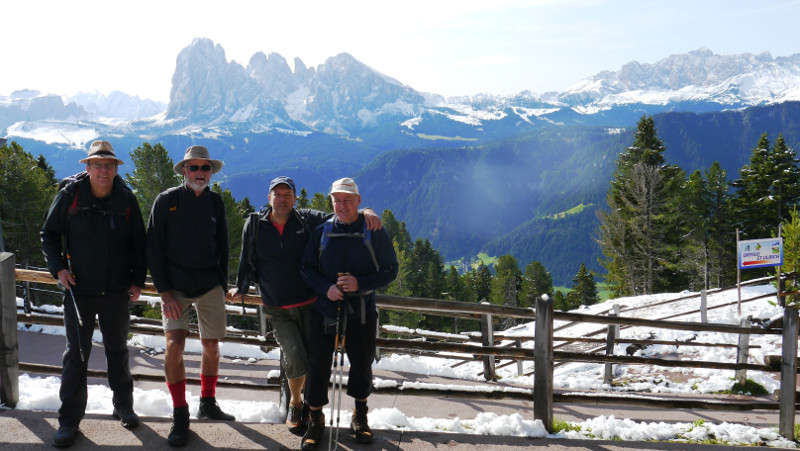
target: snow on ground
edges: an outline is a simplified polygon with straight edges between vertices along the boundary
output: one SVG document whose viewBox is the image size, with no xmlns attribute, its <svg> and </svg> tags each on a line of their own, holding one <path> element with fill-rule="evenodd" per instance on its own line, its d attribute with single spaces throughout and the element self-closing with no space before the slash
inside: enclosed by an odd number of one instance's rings
<svg viewBox="0 0 800 451">
<path fill-rule="evenodd" d="M 604 365 L 600 364 L 570 363 L 554 368 L 554 385 L 556 389 L 652 393 L 707 393 L 731 389 L 735 372 L 723 370 L 682 369 L 660 374 L 658 368 L 647 366 L 615 365 L 615 381 L 626 381 L 611 387 L 603 384 Z M 712 438 L 724 443 L 739 445 L 766 444 L 770 446 L 795 447 L 795 443 L 780 437 L 776 427 L 759 428 L 738 424 L 716 424 L 700 421 L 693 423 L 651 423 L 601 416 L 580 422 L 568 422 L 568 428 L 550 437 L 615 439 L 645 441 L 659 440 L 700 441 Z M 373 428 L 540 437 L 549 436 L 540 420 L 527 420 L 519 414 L 503 415 L 485 411 L 470 419 L 411 417 L 395 408 L 370 410 L 369 421 Z M 576 310 L 580 313 L 596 314 L 608 311 L 613 304 L 620 304 L 622 316 L 654 319 L 699 309 L 699 296 L 676 303 L 653 305 L 667 300 L 681 298 L 693 293 L 678 293 L 620 298 Z M 783 314 L 774 295 L 741 304 L 741 315 L 738 311 L 736 290 L 708 294 L 708 319 L 714 323 L 739 324 L 740 318 L 769 319 Z M 451 368 L 459 360 L 401 355 L 384 355 L 375 368 L 476 381 L 483 364 L 474 362 Z M 676 341 L 691 340 L 704 343 L 737 343 L 737 337 L 731 334 L 631 327 L 623 329 L 614 354 L 625 355 L 627 345 L 624 339 L 645 338 Z M 60 377 L 40 378 L 22 374 L 20 378 L 20 399 L 17 409 L 56 410 L 60 407 L 58 395 Z M 669 354 L 671 358 L 735 362 L 736 348 L 712 348 L 687 345 L 653 345 L 634 355 L 652 356 Z M 278 403 L 219 399 L 221 406 L 240 421 L 277 423 L 282 421 Z M 170 417 L 172 410 L 168 392 L 161 390 L 143 390 L 136 388 L 134 394 L 136 411 L 144 416 Z M 220 349 L 223 355 L 240 359 L 246 364 L 261 359 L 277 359 L 277 351 L 263 352 L 256 346 L 223 342 Z M 780 335 L 751 335 L 751 363 L 763 363 L 764 355 L 781 353 Z M 532 376 L 518 376 L 515 364 L 498 370 L 500 390 L 516 391 L 533 386 Z M 112 410 L 110 389 L 102 385 L 91 385 L 89 389 L 88 413 L 106 413 Z M 599 324 L 581 323 L 566 327 L 563 321 L 555 321 L 555 336 L 576 336 L 603 329 Z M 163 336 L 133 335 L 128 343 L 133 347 L 163 350 L 165 343 Z M 747 376 L 771 392 L 779 387 L 778 381 L 770 375 L 752 371 Z M 742 288 L 742 300 L 776 292 L 770 284 Z M 534 323 L 528 323 L 508 330 L 505 335 L 534 336 Z M 63 326 L 34 326 L 24 329 L 63 335 Z M 438 389 L 486 390 L 485 386 L 438 384 Z M 198 340 L 187 340 L 186 352 L 201 352 Z M 697 313 L 670 320 L 699 322 L 701 316 Z M 376 387 L 395 386 L 397 382 L 375 379 Z M 188 398 L 196 413 L 199 399 L 187 392 Z M 349 424 L 349 411 L 341 411 L 341 424 Z M 406 387 L 418 388 L 432 384 L 406 383 Z M 103 337 L 96 331 L 93 340 L 99 342 Z M 60 308 L 50 307 L 54 313 Z"/>
</svg>

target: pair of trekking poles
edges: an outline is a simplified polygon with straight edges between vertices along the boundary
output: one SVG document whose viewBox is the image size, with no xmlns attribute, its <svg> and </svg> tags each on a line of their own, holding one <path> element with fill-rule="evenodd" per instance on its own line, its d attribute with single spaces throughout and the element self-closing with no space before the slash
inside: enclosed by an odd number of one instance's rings
<svg viewBox="0 0 800 451">
<path fill-rule="evenodd" d="M 332 404 L 331 409 L 330 428 L 328 450 L 330 451 L 338 449 L 339 439 L 339 430 L 342 399 L 344 362 L 344 356 L 346 341 L 347 319 L 347 312 L 342 310 L 342 299 L 337 302 L 337 317 L 332 366 L 333 382 L 331 389 L 331 398 Z M 333 432 L 334 408 L 336 411 L 336 424 L 335 433 Z M 338 273 L 339 277 L 350 275 L 350 273 Z"/>
</svg>

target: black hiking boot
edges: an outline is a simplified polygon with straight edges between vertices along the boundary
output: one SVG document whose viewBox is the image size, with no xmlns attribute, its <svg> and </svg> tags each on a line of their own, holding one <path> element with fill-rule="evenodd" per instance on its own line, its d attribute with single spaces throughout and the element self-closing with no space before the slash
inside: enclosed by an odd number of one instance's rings
<svg viewBox="0 0 800 451">
<path fill-rule="evenodd" d="M 355 436 L 356 442 L 363 444 L 369 444 L 373 442 L 373 436 L 369 426 L 367 416 L 368 409 L 365 405 L 362 409 L 358 407 L 354 408 L 351 420 L 351 430 Z"/>
<path fill-rule="evenodd" d="M 309 408 L 308 404 L 304 403 L 300 406 L 290 405 L 286 422 L 289 432 L 299 436 L 303 436 L 307 429 L 309 414 Z"/>
<path fill-rule="evenodd" d="M 198 419 L 207 419 L 229 421 L 235 421 L 235 417 L 222 411 L 216 401 L 215 397 L 205 397 L 200 399 L 200 404 L 198 412 Z"/>
<path fill-rule="evenodd" d="M 139 418 L 132 408 L 115 408 L 112 413 L 112 416 L 116 419 L 120 420 L 120 424 L 127 429 L 132 429 L 139 426 L 140 422 Z"/>
<path fill-rule="evenodd" d="M 64 448 L 72 446 L 79 432 L 77 426 L 60 426 L 57 431 L 51 442 L 54 447 L 60 448 Z"/>
<path fill-rule="evenodd" d="M 188 406 L 176 408 L 173 409 L 173 423 L 168 436 L 168 442 L 170 446 L 180 447 L 185 446 L 188 440 L 190 419 Z"/>
<path fill-rule="evenodd" d="M 325 428 L 325 417 L 321 410 L 316 411 L 310 411 L 307 429 L 301 441 L 301 449 L 304 451 L 310 451 L 318 449 L 320 444 L 321 443 Z"/>
</svg>

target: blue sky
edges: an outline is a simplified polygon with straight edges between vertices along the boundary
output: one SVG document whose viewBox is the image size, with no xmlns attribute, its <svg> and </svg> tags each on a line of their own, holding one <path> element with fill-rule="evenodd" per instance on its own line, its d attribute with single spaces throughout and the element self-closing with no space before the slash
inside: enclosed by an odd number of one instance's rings
<svg viewBox="0 0 800 451">
<path fill-rule="evenodd" d="M 653 63 L 670 55 L 705 47 L 719 54 L 761 53 L 768 50 L 774 58 L 800 53 L 800 1 L 677 0 L 667 1 L 536 0 L 319 1 L 271 1 L 219 0 L 57 1 L 29 0 L 3 3 L 0 48 L 0 96 L 18 89 L 33 89 L 48 93 L 67 95 L 80 91 L 121 92 L 167 102 L 177 54 L 197 37 L 209 38 L 225 49 L 227 59 L 246 65 L 253 53 L 279 53 L 292 67 L 295 56 L 313 68 L 340 52 L 348 52 L 365 64 L 417 90 L 445 95 L 512 94 L 526 89 L 537 93 L 566 90 L 571 84 L 605 70 L 617 70 L 627 62 Z"/>
</svg>

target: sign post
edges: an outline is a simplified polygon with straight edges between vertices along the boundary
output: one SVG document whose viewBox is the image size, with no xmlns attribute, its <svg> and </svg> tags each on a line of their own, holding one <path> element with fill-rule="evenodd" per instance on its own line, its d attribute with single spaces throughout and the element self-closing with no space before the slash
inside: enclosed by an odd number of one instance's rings
<svg viewBox="0 0 800 451">
<path fill-rule="evenodd" d="M 742 269 L 759 268 L 777 266 L 781 266 L 783 262 L 783 241 L 782 237 L 763 239 L 758 239 L 738 241 L 738 229 L 737 232 L 737 246 L 738 260 L 737 273 Z M 739 295 L 738 310 L 741 315 L 741 295 Z M 740 280 L 737 284 L 741 292 Z"/>
</svg>

